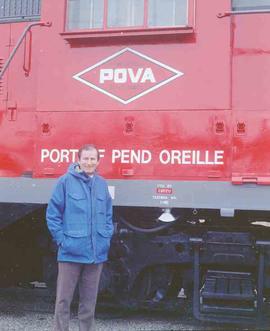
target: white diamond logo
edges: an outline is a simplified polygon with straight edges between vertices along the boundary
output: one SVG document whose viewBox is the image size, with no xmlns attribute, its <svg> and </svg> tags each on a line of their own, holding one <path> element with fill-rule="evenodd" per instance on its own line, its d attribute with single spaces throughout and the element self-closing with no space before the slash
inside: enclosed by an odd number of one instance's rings
<svg viewBox="0 0 270 331">
<path fill-rule="evenodd" d="M 127 104 L 137 99 L 142 97 L 167 84 L 179 77 L 183 75 L 183 72 L 177 70 L 163 63 L 130 48 L 125 48 L 74 75 L 73 78 L 86 85 L 124 104 Z"/>
</svg>

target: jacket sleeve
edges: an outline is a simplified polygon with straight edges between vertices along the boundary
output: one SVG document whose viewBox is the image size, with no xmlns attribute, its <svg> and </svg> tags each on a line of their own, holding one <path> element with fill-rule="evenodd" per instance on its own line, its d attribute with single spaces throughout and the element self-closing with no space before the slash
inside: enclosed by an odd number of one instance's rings
<svg viewBox="0 0 270 331">
<path fill-rule="evenodd" d="M 60 178 L 56 185 L 54 189 L 50 200 L 49 201 L 46 213 L 47 226 L 52 236 L 54 241 L 59 245 L 63 242 L 64 237 L 63 228 L 63 218 L 65 206 L 65 183 L 63 179 L 64 178 Z"/>
<path fill-rule="evenodd" d="M 106 222 L 109 232 L 110 232 L 112 236 L 114 231 L 112 216 L 113 214 L 112 205 L 112 199 L 107 186 L 107 193 L 106 210 Z"/>
</svg>

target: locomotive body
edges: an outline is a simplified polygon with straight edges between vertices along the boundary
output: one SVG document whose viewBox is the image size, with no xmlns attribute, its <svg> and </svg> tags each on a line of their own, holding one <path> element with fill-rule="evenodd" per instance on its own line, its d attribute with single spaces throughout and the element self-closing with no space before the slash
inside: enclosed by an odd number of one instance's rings
<svg viewBox="0 0 270 331">
<path fill-rule="evenodd" d="M 17 15 L 10 1 L 2 0 L 0 14 L 0 64 L 1 68 L 0 93 L 0 184 L 0 227 L 2 236 L 1 263 L 1 279 L 4 284 L 14 281 L 45 277 L 49 281 L 53 266 L 50 261 L 54 254 L 44 223 L 44 211 L 56 179 L 66 171 L 68 165 L 76 160 L 78 148 L 89 141 L 99 147 L 102 159 L 98 170 L 108 181 L 114 203 L 115 233 L 112 243 L 110 260 L 103 274 L 101 290 L 125 302 L 154 305 L 179 296 L 183 288 L 193 300 L 194 315 L 201 319 L 230 319 L 237 313 L 245 321 L 262 315 L 270 286 L 269 269 L 269 214 L 270 178 L 268 150 L 270 146 L 270 95 L 267 91 L 270 75 L 268 38 L 270 2 L 218 0 L 130 1 L 123 2 L 121 9 L 114 0 L 103 1 L 59 0 L 55 3 L 49 0 L 33 1 L 31 13 L 30 2 L 24 1 L 29 13 Z M 12 258 L 5 257 L 6 248 Z M 21 38 L 23 44 L 15 44 Z"/>
</svg>

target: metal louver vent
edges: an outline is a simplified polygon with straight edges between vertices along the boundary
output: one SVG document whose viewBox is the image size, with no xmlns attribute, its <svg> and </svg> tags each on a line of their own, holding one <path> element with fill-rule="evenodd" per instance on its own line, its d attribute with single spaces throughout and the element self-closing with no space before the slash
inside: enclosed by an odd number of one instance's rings
<svg viewBox="0 0 270 331">
<path fill-rule="evenodd" d="M 0 23 L 3 23 L 15 21 L 26 21 L 39 20 L 40 18 L 40 14 L 41 0 L 0 0 Z"/>
</svg>

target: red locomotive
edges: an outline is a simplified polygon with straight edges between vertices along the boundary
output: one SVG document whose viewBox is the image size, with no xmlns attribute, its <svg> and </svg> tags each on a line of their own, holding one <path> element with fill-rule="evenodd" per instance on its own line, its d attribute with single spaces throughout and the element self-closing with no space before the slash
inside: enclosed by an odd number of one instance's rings
<svg viewBox="0 0 270 331">
<path fill-rule="evenodd" d="M 110 259 L 102 278 L 101 290 L 126 303 L 154 305 L 177 299 L 184 291 L 192 300 L 194 314 L 198 319 L 251 320 L 263 314 L 270 287 L 269 265 L 270 261 L 270 165 L 270 92 L 269 21 L 270 0 L 56 0 L 0 0 L 0 145 L 0 222 L 1 236 L 0 280 L 2 285 L 45 278 L 48 283 L 53 273 L 53 251 L 44 221 L 44 213 L 54 182 L 76 158 L 78 147 L 89 142 L 99 146 L 102 157 L 99 172 L 108 180 L 114 203 L 115 229 Z"/>
</svg>

